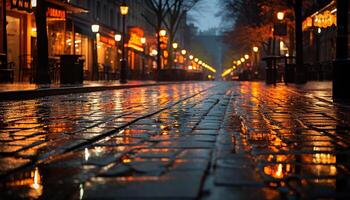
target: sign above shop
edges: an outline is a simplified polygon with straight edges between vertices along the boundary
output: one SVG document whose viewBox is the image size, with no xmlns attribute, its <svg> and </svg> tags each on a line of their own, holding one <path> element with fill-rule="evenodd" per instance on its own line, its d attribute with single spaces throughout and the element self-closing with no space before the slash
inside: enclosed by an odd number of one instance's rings
<svg viewBox="0 0 350 200">
<path fill-rule="evenodd" d="M 31 0 L 12 0 L 10 1 L 11 9 L 16 9 L 25 11 L 30 12 L 31 12 L 32 8 L 31 7 Z"/>
<path fill-rule="evenodd" d="M 101 36 L 99 37 L 99 41 L 109 45 L 115 46 L 116 45 L 116 41 L 113 39 L 107 37 Z"/>
<path fill-rule="evenodd" d="M 144 51 L 142 42 L 141 41 L 142 36 L 143 38 L 144 33 L 142 29 L 138 27 L 131 27 L 129 28 L 129 32 L 130 38 L 128 43 L 128 47 L 138 51 L 142 52 Z"/>
<path fill-rule="evenodd" d="M 322 28 L 326 28 L 337 25 L 337 20 L 336 13 L 328 10 L 321 13 L 318 13 L 310 17 L 306 18 L 303 22 L 303 30 L 305 30 L 312 27 Z"/>
<path fill-rule="evenodd" d="M 56 9 L 54 8 L 49 8 L 51 7 L 47 8 L 46 16 L 52 18 L 65 19 L 66 17 L 66 12 L 63 10 Z"/>
</svg>

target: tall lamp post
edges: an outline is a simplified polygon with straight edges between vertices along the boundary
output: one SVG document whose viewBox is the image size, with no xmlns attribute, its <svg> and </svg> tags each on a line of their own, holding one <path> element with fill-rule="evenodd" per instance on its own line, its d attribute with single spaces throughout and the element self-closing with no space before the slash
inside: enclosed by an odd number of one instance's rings
<svg viewBox="0 0 350 200">
<path fill-rule="evenodd" d="M 258 63 L 258 56 L 259 48 L 256 46 L 253 47 L 254 57 L 254 71 L 255 69 L 254 74 L 257 75 L 258 75 L 259 68 Z"/>
<path fill-rule="evenodd" d="M 95 37 L 94 41 L 93 50 L 93 58 L 92 75 L 92 80 L 96 81 L 97 79 L 98 81 L 98 63 L 97 46 L 97 35 L 99 31 L 99 27 L 100 28 L 98 24 L 93 24 L 91 27 L 92 32 L 93 32 Z"/>
<path fill-rule="evenodd" d="M 173 50 L 174 49 L 173 53 L 174 57 L 173 55 L 174 62 L 172 63 L 175 63 L 175 70 L 177 67 L 177 61 L 178 63 L 177 58 L 177 53 L 178 43 L 174 42 L 172 45 Z"/>
<path fill-rule="evenodd" d="M 117 33 L 118 34 L 115 34 L 114 38 L 116 42 L 116 53 L 117 57 L 116 58 L 116 63 L 118 63 L 119 55 L 119 45 L 122 38 L 121 34 Z M 117 72 L 117 70 L 114 71 Z M 118 68 L 117 66 L 116 68 Z"/>
<path fill-rule="evenodd" d="M 142 37 L 141 40 L 142 45 L 144 50 L 142 56 L 142 66 L 141 79 L 144 80 L 145 78 L 145 65 L 146 49 L 147 49 L 146 46 L 146 41 L 147 41 L 145 37 Z"/>
<path fill-rule="evenodd" d="M 120 83 L 123 84 L 127 83 L 127 72 L 128 68 L 127 64 L 126 55 L 125 45 L 126 39 L 126 16 L 128 13 L 129 8 L 125 2 L 122 2 L 120 6 L 120 13 L 122 16 L 122 57 L 120 66 Z"/>
</svg>

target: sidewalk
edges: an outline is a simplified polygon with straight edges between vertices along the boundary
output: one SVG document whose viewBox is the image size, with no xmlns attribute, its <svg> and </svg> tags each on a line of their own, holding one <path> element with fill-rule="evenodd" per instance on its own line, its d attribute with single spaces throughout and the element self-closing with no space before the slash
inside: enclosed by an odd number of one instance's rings
<svg viewBox="0 0 350 200">
<path fill-rule="evenodd" d="M 166 82 L 144 81 L 130 81 L 126 84 L 120 84 L 119 81 L 112 81 L 108 82 L 102 81 L 85 81 L 84 84 L 68 85 L 53 84 L 49 85 L 42 85 L 22 83 L 8 84 L 0 84 L 0 101 L 7 100 L 18 100 L 31 99 L 46 96 L 60 95 L 76 93 L 83 93 L 100 91 L 109 90 L 123 89 L 139 87 L 143 87 L 161 85 L 173 84 L 178 82 Z"/>
<path fill-rule="evenodd" d="M 209 200 L 232 199 L 350 199 L 350 167 L 349 160 L 350 136 L 350 106 L 331 102 L 331 86 L 329 82 L 311 82 L 303 86 L 278 84 L 277 86 L 268 86 L 261 82 L 195 82 L 148 88 L 136 88 L 129 90 L 104 91 L 97 94 L 92 93 L 65 95 L 26 101 L 0 102 L 2 121 L 0 128 L 0 196 L 6 199 L 30 198 L 35 199 L 145 199 L 194 199 Z"/>
</svg>

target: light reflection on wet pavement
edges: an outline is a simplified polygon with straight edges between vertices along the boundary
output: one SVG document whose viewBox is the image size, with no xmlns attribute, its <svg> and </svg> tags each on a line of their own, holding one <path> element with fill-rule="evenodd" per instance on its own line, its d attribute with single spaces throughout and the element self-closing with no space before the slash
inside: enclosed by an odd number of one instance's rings
<svg viewBox="0 0 350 200">
<path fill-rule="evenodd" d="M 0 132 L 0 196 L 9 199 L 23 198 L 62 199 L 96 199 L 105 198 L 115 199 L 146 198 L 233 199 L 328 198 L 348 198 L 349 157 L 350 107 L 342 105 L 334 105 L 330 100 L 330 92 L 318 83 L 312 83 L 304 88 L 280 85 L 273 87 L 267 86 L 263 83 L 233 83 L 208 82 L 180 84 L 91 93 L 49 97 L 25 101 L 0 102 L 1 127 Z"/>
</svg>

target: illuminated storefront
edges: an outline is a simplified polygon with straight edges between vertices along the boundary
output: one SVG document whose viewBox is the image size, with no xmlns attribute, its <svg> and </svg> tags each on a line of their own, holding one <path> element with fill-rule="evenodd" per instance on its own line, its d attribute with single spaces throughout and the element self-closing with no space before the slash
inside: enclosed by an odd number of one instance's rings
<svg viewBox="0 0 350 200">
<path fill-rule="evenodd" d="M 118 70 L 118 59 L 117 44 L 113 37 L 112 36 L 98 35 L 97 40 L 97 50 L 99 69 L 99 74 L 100 80 L 113 80 L 117 79 Z"/>
<path fill-rule="evenodd" d="M 303 22 L 304 48 L 304 54 L 308 56 L 304 56 L 304 62 L 308 67 L 309 75 L 310 79 L 320 80 L 323 79 L 332 79 L 332 62 L 336 56 L 336 37 L 337 15 L 336 2 L 332 0 L 332 2 L 306 18 Z"/>
<path fill-rule="evenodd" d="M 36 51 L 36 41 L 37 35 L 35 21 L 35 17 L 29 1 L 6 1 L 6 18 L 7 40 L 7 58 L 14 71 L 14 81 L 28 82 L 33 81 L 33 77 L 35 73 L 35 66 L 37 58 Z M 58 73 L 57 69 L 59 60 L 59 55 L 66 54 L 73 54 L 70 45 L 73 46 L 71 37 L 72 33 L 67 30 L 67 10 L 70 13 L 74 13 L 87 12 L 83 9 L 60 1 L 49 0 L 48 7 L 46 12 L 47 22 L 49 63 L 50 73 Z M 87 43 L 82 43 L 88 39 L 78 35 L 77 36 L 81 41 L 76 40 L 75 43 L 77 44 L 76 53 L 87 47 Z M 88 51 L 84 53 L 88 56 Z"/>
<path fill-rule="evenodd" d="M 137 79 L 141 76 L 143 68 L 143 58 L 144 48 L 140 38 L 144 37 L 144 31 L 139 27 L 129 27 L 129 40 L 127 45 L 128 49 L 128 57 L 129 75 L 131 79 Z"/>
</svg>

